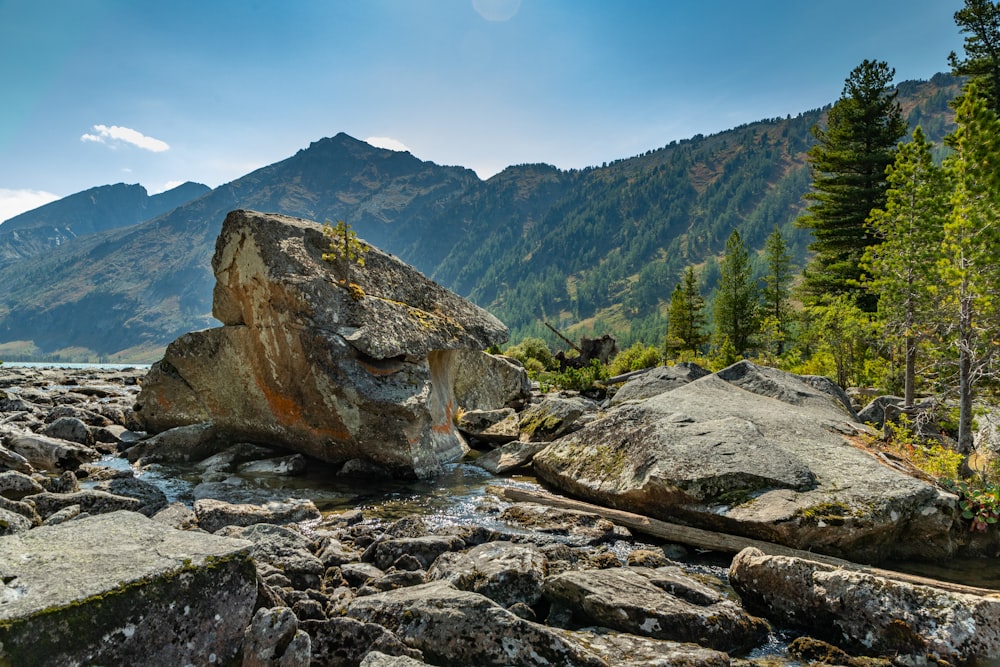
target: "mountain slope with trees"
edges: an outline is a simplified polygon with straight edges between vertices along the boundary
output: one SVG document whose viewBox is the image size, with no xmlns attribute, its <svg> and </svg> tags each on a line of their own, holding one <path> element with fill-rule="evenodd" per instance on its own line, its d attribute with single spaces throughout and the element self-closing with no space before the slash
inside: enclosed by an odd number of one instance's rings
<svg viewBox="0 0 1000 667">
<path fill-rule="evenodd" d="M 80 237 L 112 229 L 130 226 L 163 214 L 211 191 L 207 185 L 188 182 L 151 197 L 143 186 L 137 184 L 129 185 L 123 183 L 97 187 L 72 195 L 16 216 L 0 224 L 0 266 L 43 253 Z"/>
<path fill-rule="evenodd" d="M 365 240 L 395 254 L 448 287 L 493 311 L 512 328 L 514 338 L 549 334 L 542 323 L 546 320 L 572 334 L 613 332 L 624 346 L 636 341 L 662 345 L 672 292 L 687 265 L 698 265 L 702 289 L 709 295 L 719 277 L 718 255 L 735 229 L 755 260 L 775 226 L 783 231 L 789 255 L 801 266 L 810 236 L 792 227 L 810 184 L 805 152 L 813 145 L 811 127 L 824 121 L 826 110 L 814 110 L 793 117 L 760 121 L 711 136 L 699 136 L 599 167 L 568 171 L 545 165 L 517 165 L 483 182 L 469 169 L 436 165 L 403 153 L 376 148 L 342 134 L 313 143 L 292 157 L 256 171 L 147 222 L 88 235 L 0 269 L 0 358 L 57 356 L 82 358 L 155 359 L 164 345 L 183 332 L 211 325 L 211 257 L 221 221 L 230 209 L 247 208 L 349 224 Z M 900 84 L 899 100 L 908 119 L 920 118 L 929 139 L 939 141 L 952 123 L 947 103 L 960 89 L 957 79 L 940 74 L 929 81 Z"/>
</svg>

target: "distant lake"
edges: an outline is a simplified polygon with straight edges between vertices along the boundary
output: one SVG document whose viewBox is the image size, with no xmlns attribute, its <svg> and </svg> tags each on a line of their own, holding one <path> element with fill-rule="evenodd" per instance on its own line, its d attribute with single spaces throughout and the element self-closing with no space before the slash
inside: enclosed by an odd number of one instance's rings
<svg viewBox="0 0 1000 667">
<path fill-rule="evenodd" d="M 61 362 L 29 362 L 3 361 L 3 366 L 12 367 L 39 368 L 93 369 L 123 370 L 131 368 L 146 369 L 150 368 L 150 364 L 137 363 L 127 364 L 103 363 L 83 363 Z"/>
</svg>

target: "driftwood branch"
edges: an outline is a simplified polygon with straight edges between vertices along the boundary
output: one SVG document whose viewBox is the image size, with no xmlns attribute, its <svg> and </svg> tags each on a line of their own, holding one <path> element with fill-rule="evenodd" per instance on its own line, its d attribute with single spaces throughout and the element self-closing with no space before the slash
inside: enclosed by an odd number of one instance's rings
<svg viewBox="0 0 1000 667">
<path fill-rule="evenodd" d="M 547 493 L 508 487 L 496 490 L 503 498 L 511 502 L 530 502 L 563 509 L 589 512 L 598 515 L 634 531 L 669 541 L 709 550 L 727 553 L 736 553 L 747 547 L 754 547 L 767 554 L 799 558 L 917 585 L 931 586 L 949 591 L 968 594 L 998 596 L 1000 591 L 957 584 L 915 575 L 866 566 L 826 555 L 796 549 L 765 541 L 675 524 L 645 516 L 599 506 Z"/>
<path fill-rule="evenodd" d="M 573 349 L 582 354 L 581 348 L 567 338 L 561 333 L 546 321 L 544 325 L 548 328 Z"/>
</svg>

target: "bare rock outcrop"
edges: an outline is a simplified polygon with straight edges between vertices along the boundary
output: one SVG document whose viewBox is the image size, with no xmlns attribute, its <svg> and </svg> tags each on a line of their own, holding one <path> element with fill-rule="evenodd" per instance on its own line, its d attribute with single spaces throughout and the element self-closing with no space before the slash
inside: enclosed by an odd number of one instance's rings
<svg viewBox="0 0 1000 667">
<path fill-rule="evenodd" d="M 365 246 L 363 267 L 353 265 L 344 277 L 344 262 L 325 262 L 322 257 L 331 247 L 319 224 L 289 217 L 238 210 L 228 214 L 218 239 L 212 263 L 216 278 L 213 313 L 225 326 L 184 335 L 169 345 L 163 359 L 152 367 L 137 402 L 136 416 L 148 431 L 157 432 L 183 425 L 211 422 L 217 430 L 245 440 L 272 443 L 336 464 L 359 458 L 401 476 L 428 476 L 468 450 L 452 421 L 457 406 L 454 388 L 461 356 L 469 351 L 480 351 L 507 340 L 507 328 L 492 315 L 434 283 L 409 266 L 374 247 Z"/>
<path fill-rule="evenodd" d="M 890 558 L 941 558 L 953 554 L 957 546 L 952 529 L 956 516 L 956 497 L 881 462 L 862 447 L 863 429 L 845 394 L 825 377 L 801 376 L 742 362 L 641 402 L 612 408 L 601 418 L 555 441 L 532 459 L 536 473 L 548 483 L 568 493 L 602 505 L 710 529 L 867 562 Z"/>
</svg>

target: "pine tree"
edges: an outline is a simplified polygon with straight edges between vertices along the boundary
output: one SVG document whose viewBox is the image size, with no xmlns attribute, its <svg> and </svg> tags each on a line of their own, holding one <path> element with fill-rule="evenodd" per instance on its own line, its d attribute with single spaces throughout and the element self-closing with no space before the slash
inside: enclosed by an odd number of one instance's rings
<svg viewBox="0 0 1000 667">
<path fill-rule="evenodd" d="M 704 312 L 704 300 L 699 290 L 693 266 L 688 266 L 685 270 L 681 283 L 677 284 L 672 294 L 669 313 L 667 343 L 668 349 L 696 352 L 707 342 L 708 338 L 704 331 L 706 323 Z"/>
<path fill-rule="evenodd" d="M 997 379 L 998 372 L 995 366 L 1000 348 L 1000 272 L 996 269 L 1000 263 L 1000 120 L 990 107 L 974 82 L 967 86 L 956 109 L 957 130 L 947 139 L 954 152 L 944 163 L 952 182 L 951 211 L 943 230 L 942 256 L 939 261 L 941 285 L 946 292 L 944 321 L 950 325 L 950 342 L 956 349 L 958 361 L 959 427 L 959 450 L 969 452 L 972 445 L 972 409 L 975 386 L 984 379 Z"/>
<path fill-rule="evenodd" d="M 768 329 L 773 331 L 772 337 L 778 355 L 782 355 L 788 331 L 790 285 L 792 274 L 791 256 L 788 251 L 784 238 L 776 224 L 765 242 L 764 255 L 766 266 L 762 296 L 763 303 L 761 315 L 769 322 Z"/>
<path fill-rule="evenodd" d="M 965 6 L 954 14 L 954 19 L 961 32 L 965 34 L 964 46 L 965 56 L 961 61 L 953 51 L 949 56 L 948 62 L 956 76 L 966 76 L 978 85 L 990 108 L 1000 116 L 1000 3 L 983 0 L 965 0 Z"/>
<path fill-rule="evenodd" d="M 841 99 L 830 109 L 826 130 L 815 126 L 812 131 L 818 142 L 808 153 L 813 176 L 813 191 L 806 196 L 811 202 L 796 224 L 812 231 L 815 240 L 809 247 L 816 253 L 804 273 L 804 295 L 813 301 L 825 295 L 851 294 L 864 311 L 874 312 L 876 301 L 860 284 L 860 260 L 866 248 L 876 241 L 866 225 L 870 212 L 885 205 L 886 180 L 884 171 L 894 158 L 896 144 L 906 131 L 906 125 L 894 93 L 888 88 L 896 72 L 885 63 L 866 60 L 847 77 Z"/>
<path fill-rule="evenodd" d="M 879 243 L 868 248 L 864 257 L 864 264 L 870 289 L 878 298 L 878 320 L 886 340 L 903 346 L 904 366 L 904 402 L 907 407 L 914 405 L 917 351 L 920 340 L 931 333 L 936 323 L 935 310 L 937 284 L 936 265 L 941 249 L 943 225 L 948 213 L 948 185 L 943 171 L 932 162 L 932 147 L 919 126 L 913 133 L 911 142 L 899 145 L 894 164 L 886 171 L 889 187 L 885 209 L 873 210 L 868 222 Z"/>
<path fill-rule="evenodd" d="M 721 276 L 714 306 L 714 317 L 716 329 L 717 345 L 721 350 L 727 339 L 738 355 L 743 355 L 751 347 L 753 336 L 758 332 L 759 326 L 758 312 L 759 306 L 758 284 L 754 279 L 749 253 L 738 231 L 734 230 L 726 242 L 725 253 L 721 263 Z"/>
</svg>

